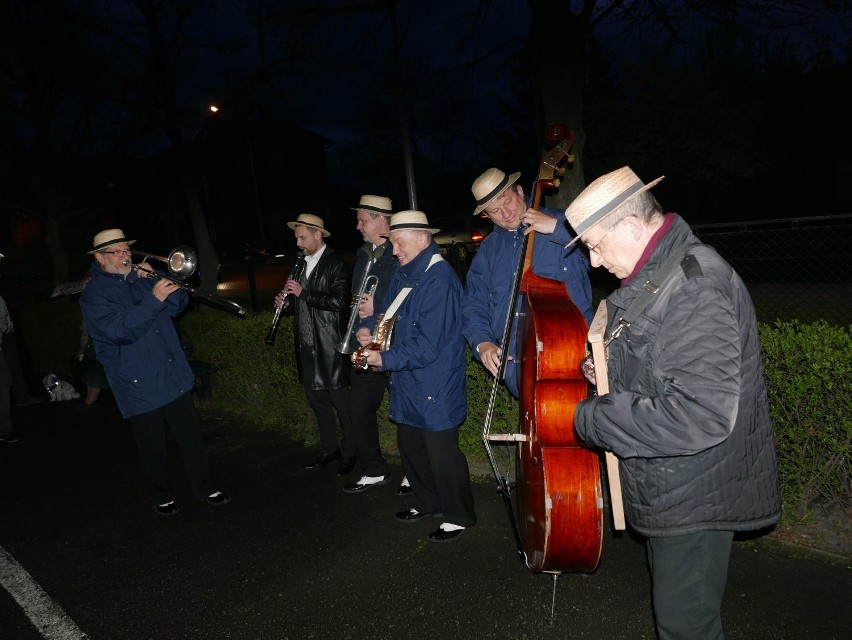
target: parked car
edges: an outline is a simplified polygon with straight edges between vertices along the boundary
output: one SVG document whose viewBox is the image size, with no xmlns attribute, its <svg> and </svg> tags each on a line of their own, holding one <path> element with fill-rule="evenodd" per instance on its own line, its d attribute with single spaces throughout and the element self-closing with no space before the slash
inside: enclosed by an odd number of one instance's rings
<svg viewBox="0 0 852 640">
<path fill-rule="evenodd" d="M 433 236 L 435 241 L 439 246 L 443 256 L 456 260 L 461 264 L 467 264 L 478 249 L 482 241 L 493 229 L 493 224 L 487 216 L 475 216 L 467 214 L 461 214 L 450 216 L 440 217 L 429 222 L 441 231 Z"/>
</svg>

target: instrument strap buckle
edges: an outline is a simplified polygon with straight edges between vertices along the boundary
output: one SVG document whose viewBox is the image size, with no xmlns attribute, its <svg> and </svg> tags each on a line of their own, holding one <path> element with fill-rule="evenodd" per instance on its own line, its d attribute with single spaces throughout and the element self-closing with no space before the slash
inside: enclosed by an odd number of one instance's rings
<svg viewBox="0 0 852 640">
<path fill-rule="evenodd" d="M 611 342 L 618 338 L 618 337 L 624 329 L 630 326 L 630 322 L 627 321 L 623 318 L 621 318 L 609 338 L 605 341 L 604 346 L 605 348 L 608 347 Z"/>
</svg>

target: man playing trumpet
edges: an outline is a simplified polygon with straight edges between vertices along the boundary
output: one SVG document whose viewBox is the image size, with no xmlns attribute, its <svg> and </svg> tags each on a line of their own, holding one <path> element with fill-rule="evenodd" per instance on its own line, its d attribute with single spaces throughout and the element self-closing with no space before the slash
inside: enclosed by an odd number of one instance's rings
<svg viewBox="0 0 852 640">
<path fill-rule="evenodd" d="M 388 234 L 399 265 L 381 305 L 383 323 L 394 317 L 394 334 L 391 347 L 384 351 L 368 348 L 360 352 L 367 365 L 390 373 L 390 419 L 396 423 L 399 449 L 406 475 L 413 489 L 416 507 L 395 514 L 401 522 L 413 522 L 430 515 L 443 515 L 444 523 L 429 535 L 431 541 L 450 541 L 476 522 L 467 461 L 458 444 L 459 427 L 467 415 L 465 372 L 466 368 L 465 342 L 461 332 L 461 283 L 453 270 L 440 256 L 439 248 L 431 236 L 439 230 L 431 228 L 425 214 L 419 211 L 403 211 L 392 215 Z M 372 342 L 369 330 L 363 326 L 357 333 L 359 344 L 366 346 Z"/>
<path fill-rule="evenodd" d="M 357 229 L 362 235 L 364 243 L 358 250 L 351 290 L 355 296 L 366 289 L 360 300 L 353 300 L 353 313 L 357 313 L 354 330 L 374 313 L 374 300 L 382 301 L 399 264 L 385 235 L 389 232 L 389 220 L 393 213 L 391 200 L 387 197 L 364 195 L 355 209 L 357 217 Z M 357 456 L 363 475 L 357 482 L 344 486 L 343 491 L 349 493 L 361 493 L 374 487 L 387 484 L 390 480 L 389 469 L 380 446 L 376 414 L 382 402 L 388 383 L 387 375 L 369 369 L 353 371 L 350 381 L 350 420 Z M 347 337 L 347 353 L 358 345 L 353 334 Z M 365 284 L 375 284 L 372 294 Z"/>
</svg>

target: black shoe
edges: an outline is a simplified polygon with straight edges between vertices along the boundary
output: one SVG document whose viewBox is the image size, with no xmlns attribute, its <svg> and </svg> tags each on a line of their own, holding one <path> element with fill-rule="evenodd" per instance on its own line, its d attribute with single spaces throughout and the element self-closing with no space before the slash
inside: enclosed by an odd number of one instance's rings
<svg viewBox="0 0 852 640">
<path fill-rule="evenodd" d="M 358 482 L 343 487 L 343 491 L 347 493 L 362 493 L 374 487 L 381 486 L 388 484 L 390 480 L 390 475 L 373 477 L 362 476 Z"/>
<path fill-rule="evenodd" d="M 400 521 L 405 522 L 414 522 L 428 516 L 433 514 L 422 513 L 412 508 L 395 514 L 395 518 Z"/>
<path fill-rule="evenodd" d="M 465 531 L 465 528 L 446 530 L 443 528 L 438 528 L 438 529 L 430 533 L 428 537 L 430 541 L 439 542 L 448 542 L 453 540 Z"/>
<path fill-rule="evenodd" d="M 230 502 L 231 498 L 225 494 L 220 491 L 216 491 L 208 496 L 206 499 L 207 503 L 214 506 L 218 506 L 226 504 Z"/>
<path fill-rule="evenodd" d="M 0 436 L 0 443 L 14 443 L 19 442 L 18 437 L 14 433 Z"/>
<path fill-rule="evenodd" d="M 177 505 L 174 501 L 170 501 L 170 502 L 158 505 L 154 505 L 154 509 L 159 516 L 169 516 L 177 514 L 180 511 Z"/>
<path fill-rule="evenodd" d="M 337 469 L 337 476 L 343 476 L 348 475 L 354 471 L 356 464 L 356 456 L 350 457 L 343 457 L 339 463 Z"/>
<path fill-rule="evenodd" d="M 314 460 L 308 463 L 304 467 L 305 470 L 317 470 L 329 464 L 334 461 L 341 459 L 341 453 L 339 449 L 331 453 L 322 453 Z"/>
<path fill-rule="evenodd" d="M 410 494 L 413 490 L 410 485 L 400 485 L 396 491 L 396 495 L 400 496 L 404 496 Z"/>
</svg>

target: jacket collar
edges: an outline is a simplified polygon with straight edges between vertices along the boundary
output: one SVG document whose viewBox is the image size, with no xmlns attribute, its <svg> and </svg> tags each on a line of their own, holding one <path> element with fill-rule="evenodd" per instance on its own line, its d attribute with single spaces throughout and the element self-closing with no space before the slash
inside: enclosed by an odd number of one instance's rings
<svg viewBox="0 0 852 640">
<path fill-rule="evenodd" d="M 423 274 L 428 266 L 432 256 L 439 252 L 439 246 L 432 240 L 430 244 L 422 251 L 409 263 L 399 267 L 397 271 L 404 277 L 409 278 L 416 278 Z"/>
</svg>

